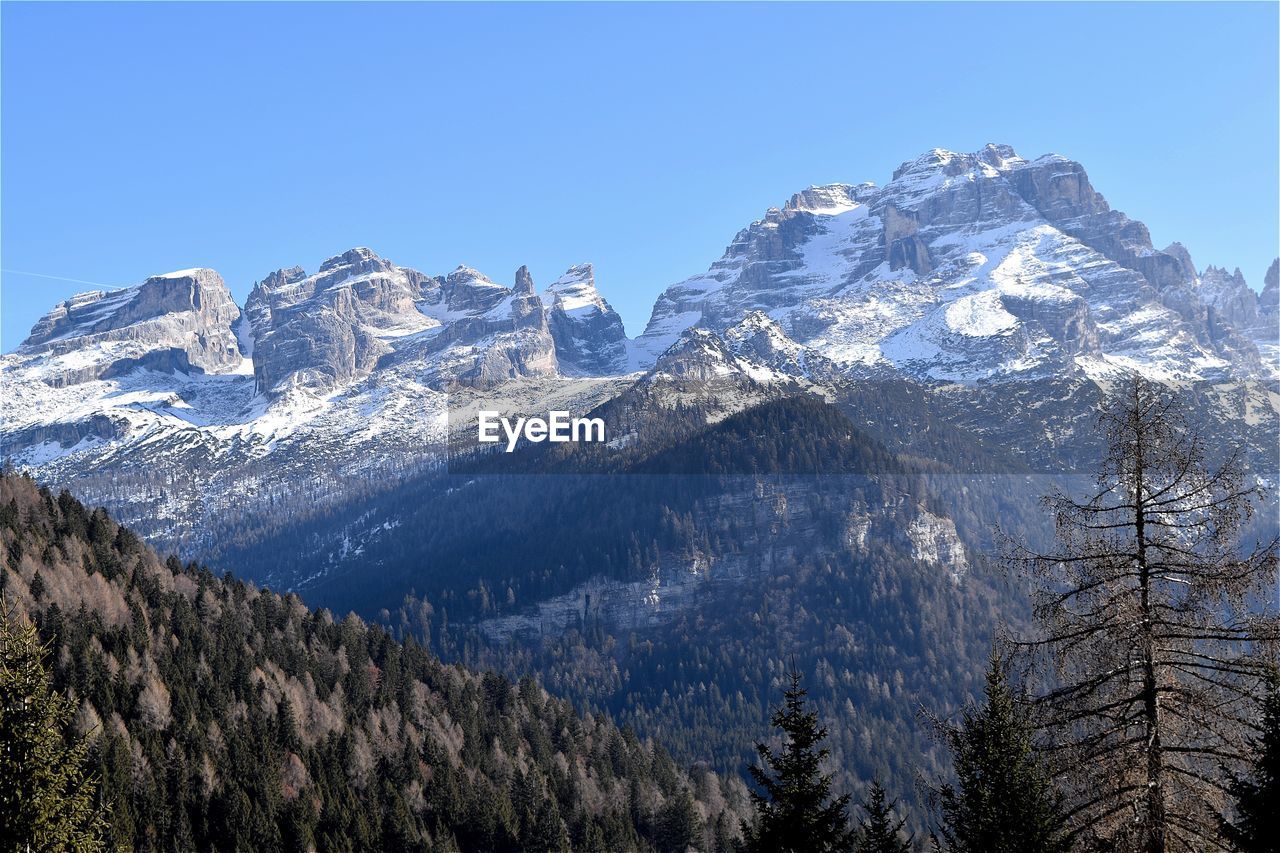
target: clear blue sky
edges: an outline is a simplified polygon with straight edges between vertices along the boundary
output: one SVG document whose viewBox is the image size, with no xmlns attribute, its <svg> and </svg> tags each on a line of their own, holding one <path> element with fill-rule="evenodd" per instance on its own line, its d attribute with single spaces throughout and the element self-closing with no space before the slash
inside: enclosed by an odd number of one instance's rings
<svg viewBox="0 0 1280 853">
<path fill-rule="evenodd" d="M 3 3 L 0 243 L 4 268 L 112 285 L 134 284 L 152 273 L 200 265 L 219 269 L 239 299 L 268 271 L 297 263 L 313 271 L 324 258 L 357 244 L 434 275 L 465 262 L 506 283 L 527 262 L 541 288 L 574 262 L 593 261 L 601 289 L 636 334 L 661 288 L 707 268 L 738 230 L 809 183 L 887 181 L 894 166 L 934 146 L 971 152 L 989 141 L 1008 142 L 1026 157 L 1056 151 L 1081 161 L 1111 204 L 1148 223 L 1157 244 L 1184 241 L 1198 265 L 1240 266 L 1255 289 L 1278 246 L 1278 5 L 762 5 L 467 5 L 29 4 Z M 50 305 L 87 285 L 4 271 L 2 348 L 11 350 Z"/>
</svg>

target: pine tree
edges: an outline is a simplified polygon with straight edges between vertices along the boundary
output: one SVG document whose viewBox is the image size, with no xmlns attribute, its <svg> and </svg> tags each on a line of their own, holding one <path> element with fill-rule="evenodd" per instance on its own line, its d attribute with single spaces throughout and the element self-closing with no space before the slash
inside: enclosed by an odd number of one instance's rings
<svg viewBox="0 0 1280 853">
<path fill-rule="evenodd" d="M 286 694 L 282 699 L 277 709 L 276 724 L 277 730 L 276 734 L 278 743 L 287 751 L 298 752 L 301 748 L 301 742 L 296 723 L 296 715 L 291 701 Z"/>
<path fill-rule="evenodd" d="M 49 677 L 43 665 L 44 648 L 39 643 L 37 629 L 29 620 L 11 615 L 6 602 L 0 601 L 0 817 L 0 850 L 103 850 L 106 823 L 96 806 L 96 783 L 84 773 L 88 745 L 80 738 L 69 744 L 64 736 L 75 714 L 66 698 L 50 689 Z"/>
<path fill-rule="evenodd" d="M 1280 676 L 1273 671 L 1263 704 L 1260 734 L 1253 741 L 1254 753 L 1250 771 L 1247 775 L 1237 775 L 1231 780 L 1230 791 L 1236 802 L 1236 819 L 1232 822 L 1224 821 L 1223 834 L 1234 847 L 1245 853 L 1280 853 Z"/>
<path fill-rule="evenodd" d="M 46 587 L 41 573 L 37 570 L 33 574 L 29 587 L 30 594 L 34 600 L 39 601 L 43 598 Z"/>
<path fill-rule="evenodd" d="M 1156 853 L 1217 846 L 1229 786 L 1217 767 L 1239 770 L 1247 760 L 1247 728 L 1254 710 L 1250 697 L 1261 694 L 1267 670 L 1250 655 L 1257 644 L 1280 640 L 1280 625 L 1273 615 L 1256 612 L 1257 597 L 1273 577 L 1276 540 L 1246 550 L 1238 538 L 1262 489 L 1246 469 L 1240 452 L 1200 434 L 1190 419 L 1190 409 L 1169 390 L 1135 378 L 1106 404 L 1098 421 L 1106 450 L 1094 485 L 1081 500 L 1059 492 L 1046 500 L 1055 517 L 1058 547 L 1049 554 L 1014 545 L 1009 557 L 1028 572 L 1035 586 L 1034 611 L 1043 631 L 1019 645 L 1040 669 L 1045 691 L 1037 697 L 1037 725 L 1047 733 L 1055 778 L 1065 791 L 1074 835 L 1103 846 Z"/>
<path fill-rule="evenodd" d="M 566 828 L 554 798 L 549 797 L 544 799 L 537 813 L 532 833 L 526 841 L 529 849 L 556 853 L 569 850 L 570 844 Z"/>
<path fill-rule="evenodd" d="M 659 850 L 683 853 L 690 848 L 701 847 L 702 823 L 688 788 L 682 788 L 678 793 L 670 797 L 659 813 L 657 846 Z"/>
<path fill-rule="evenodd" d="M 774 754 L 764 742 L 755 745 L 761 763 L 748 768 L 759 790 L 751 793 L 757 812 L 754 823 L 743 822 L 746 849 L 750 851 L 794 851 L 808 853 L 852 850 L 855 833 L 850 829 L 848 814 L 849 795 L 831 797 L 831 774 L 823 774 L 820 768 L 830 751 L 817 747 L 826 737 L 828 729 L 819 726 L 817 714 L 805 711 L 805 692 L 798 672 L 792 671 L 790 688 L 784 692 L 784 704 L 772 714 L 771 724 L 783 732 L 788 740 L 780 754 Z"/>
<path fill-rule="evenodd" d="M 878 781 L 873 781 L 869 795 L 861 804 L 868 816 L 860 822 L 856 849 L 857 853 L 910 853 L 913 842 L 913 838 L 903 839 L 901 833 L 906 818 L 893 819 L 897 801 L 889 802 L 886 793 Z"/>
<path fill-rule="evenodd" d="M 1029 850 L 1053 853 L 1067 849 L 1062 801 L 1035 751 L 1027 709 L 1016 700 L 998 655 L 993 655 L 986 678 L 985 705 L 965 711 L 960 726 L 945 730 L 944 738 L 951 751 L 959 786 L 946 785 L 938 792 L 942 819 L 941 838 L 953 853 L 1018 853 Z"/>
</svg>

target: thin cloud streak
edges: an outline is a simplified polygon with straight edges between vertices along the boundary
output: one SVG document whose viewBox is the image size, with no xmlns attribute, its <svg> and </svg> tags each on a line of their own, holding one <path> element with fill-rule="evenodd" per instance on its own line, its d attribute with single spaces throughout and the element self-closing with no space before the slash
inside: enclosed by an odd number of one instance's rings
<svg viewBox="0 0 1280 853">
<path fill-rule="evenodd" d="M 3 268 L 0 272 L 17 275 L 22 275 L 52 280 L 62 281 L 89 285 L 110 290 L 116 290 L 123 289 L 127 285 L 112 285 L 91 281 L 48 274 L 13 269 Z"/>
</svg>

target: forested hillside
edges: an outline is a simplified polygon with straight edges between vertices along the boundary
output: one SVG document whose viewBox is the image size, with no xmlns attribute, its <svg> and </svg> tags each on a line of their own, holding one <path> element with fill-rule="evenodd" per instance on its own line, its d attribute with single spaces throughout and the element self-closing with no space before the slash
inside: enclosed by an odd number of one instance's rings
<svg viewBox="0 0 1280 853">
<path fill-rule="evenodd" d="M 89 510 L 66 492 L 56 496 L 23 476 L 0 475 L 0 586 L 10 609 L 31 616 L 47 644 L 55 685 L 78 706 L 75 730 L 90 742 L 90 768 L 99 778 L 111 845 L 141 849 L 567 849 L 724 849 L 738 833 L 739 819 L 749 811 L 742 782 L 679 768 L 663 748 L 551 698 L 530 678 L 517 683 L 444 664 L 410 638 L 402 643 L 353 616 L 340 620 L 300 602 L 171 558 L 165 562 L 101 509 Z"/>
<path fill-rule="evenodd" d="M 543 445 L 468 459 L 445 474 L 411 481 L 382 496 L 369 496 L 231 558 L 287 576 L 313 578 L 301 591 L 310 602 L 350 605 L 404 637 L 415 636 L 449 660 L 509 674 L 538 673 L 544 686 L 586 711 L 604 713 L 664 742 L 684 764 L 703 761 L 724 774 L 742 774 L 795 657 L 814 705 L 830 731 L 836 785 L 860 798 L 875 777 L 915 807 L 915 777 L 945 772 L 947 760 L 918 712 L 922 706 L 950 715 L 978 696 L 996 626 L 1026 617 L 1026 599 L 984 560 L 997 522 L 1025 531 L 1039 484 L 997 465 L 991 450 L 922 415 L 899 426 L 896 447 L 861 425 L 884 407 L 881 400 L 850 410 L 806 393 L 772 399 L 712 422 L 694 407 L 662 408 L 640 390 L 603 408 L 611 436 L 633 436 L 625 446 Z M 965 448 L 962 469 L 917 455 L 935 447 Z M 923 810 L 915 809 L 912 830 L 924 832 Z"/>
</svg>

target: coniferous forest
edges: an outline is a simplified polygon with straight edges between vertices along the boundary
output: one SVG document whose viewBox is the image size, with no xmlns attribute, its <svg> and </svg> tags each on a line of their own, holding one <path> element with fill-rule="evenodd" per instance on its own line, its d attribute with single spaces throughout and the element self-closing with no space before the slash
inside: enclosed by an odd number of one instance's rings
<svg viewBox="0 0 1280 853">
<path fill-rule="evenodd" d="M 1174 397 L 1137 381 L 1108 403 L 1097 423 L 1105 445 L 1094 487 L 1082 497 L 1055 492 L 1044 501 L 1057 533 L 1050 541 L 1002 537 L 997 558 L 1028 593 L 1030 616 L 985 635 L 989 660 L 970 695 L 920 707 L 932 730 L 934 762 L 910 764 L 910 749 L 850 731 L 874 700 L 832 711 L 830 669 L 795 662 L 766 680 L 780 688 L 747 701 L 726 692 L 752 661 L 728 655 L 693 657 L 709 676 L 712 697 L 652 697 L 634 706 L 668 708 L 666 719 L 643 719 L 593 701 L 583 682 L 611 640 L 583 623 L 558 646 L 565 662 L 549 669 L 552 690 L 577 697 L 579 708 L 551 695 L 537 680 L 445 663 L 417 638 L 441 642 L 448 632 L 414 629 L 407 613 L 391 628 L 307 608 L 300 600 L 157 554 L 106 514 L 8 471 L 0 480 L 0 590 L 4 603 L 0 698 L 0 801 L 4 849 L 275 850 L 853 850 L 1056 851 L 1276 850 L 1280 794 L 1280 678 L 1275 667 L 1276 621 L 1257 601 L 1275 569 L 1276 543 L 1242 539 L 1259 487 L 1233 455 L 1211 454 Z M 721 767 L 681 760 L 733 729 L 756 731 L 741 762 Z M 785 583 L 856 591 L 856 565 L 795 566 Z M 623 658 L 639 685 L 682 663 L 645 640 Z M 730 425 L 748 450 L 784 415 L 774 406 Z M 823 648 L 818 626 L 807 640 L 804 599 L 782 611 L 797 644 Z M 474 648 L 462 656 L 509 670 L 533 659 Z M 722 704 L 742 713 L 681 727 Z M 761 620 L 787 594 L 770 588 Z M 927 587 L 899 593 L 919 603 Z M 855 791 L 849 778 L 872 779 Z"/>
<path fill-rule="evenodd" d="M 402 643 L 353 616 L 342 619 L 200 567 L 159 560 L 134 534 L 64 492 L 58 496 L 10 473 L 0 481 L 0 541 L 5 604 L 4 687 L 0 726 L 7 747 L 35 728 L 43 739 L 30 754 L 5 758 L 2 845 L 8 851 L 36 838 L 38 849 L 75 849 L 78 845 L 11 817 L 26 812 L 39 786 L 67 786 L 65 780 L 38 778 L 50 756 L 60 755 L 66 773 L 79 761 L 96 792 L 66 817 L 97 815 L 102 849 L 334 850 L 729 849 L 748 810 L 743 784 L 702 769 L 677 767 L 663 747 L 598 718 L 580 716 L 528 678 L 517 683 L 443 664 L 413 640 Z M 42 718 L 29 723 L 13 718 L 20 698 L 9 673 L 23 675 L 23 694 L 60 697 Z M 35 660 L 51 671 L 47 690 L 32 673 Z M 49 744 L 51 731 L 78 747 Z M 26 618 L 39 634 L 24 638 Z"/>
</svg>

